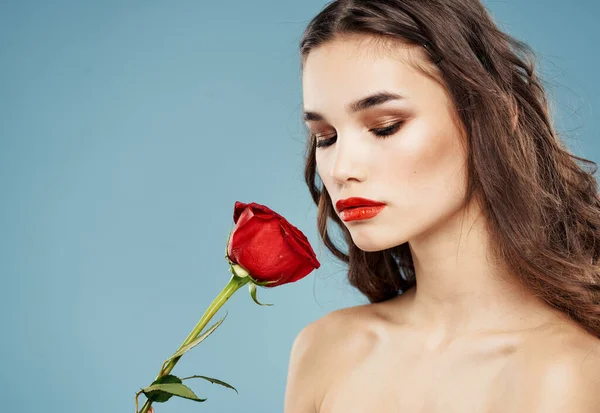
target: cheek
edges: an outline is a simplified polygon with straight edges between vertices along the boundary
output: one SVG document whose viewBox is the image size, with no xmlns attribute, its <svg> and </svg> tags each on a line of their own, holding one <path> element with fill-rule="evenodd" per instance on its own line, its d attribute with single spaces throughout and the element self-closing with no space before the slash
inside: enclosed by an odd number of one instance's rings
<svg viewBox="0 0 600 413">
<path fill-rule="evenodd" d="M 464 167 L 465 159 L 458 135 L 455 129 L 423 120 L 412 125 L 410 130 L 403 131 L 394 145 L 388 146 L 380 155 L 382 168 L 381 172 L 385 178 L 387 187 L 398 187 L 398 203 L 408 207 L 422 208 L 423 212 L 431 208 L 442 207 L 446 204 L 454 204 L 462 199 L 465 184 Z"/>
</svg>

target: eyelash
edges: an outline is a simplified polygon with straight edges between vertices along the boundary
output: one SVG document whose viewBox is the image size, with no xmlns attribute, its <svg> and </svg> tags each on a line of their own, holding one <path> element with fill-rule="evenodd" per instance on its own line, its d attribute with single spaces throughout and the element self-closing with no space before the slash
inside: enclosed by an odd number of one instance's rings
<svg viewBox="0 0 600 413">
<path fill-rule="evenodd" d="M 369 130 L 380 138 L 385 138 L 390 136 L 397 132 L 397 131 L 403 123 L 402 121 L 383 128 L 373 129 Z M 338 137 L 337 135 L 330 138 L 318 140 L 316 142 L 316 148 L 324 148 L 329 146 L 333 144 L 333 140 Z M 312 136 L 316 139 L 315 135 Z"/>
</svg>

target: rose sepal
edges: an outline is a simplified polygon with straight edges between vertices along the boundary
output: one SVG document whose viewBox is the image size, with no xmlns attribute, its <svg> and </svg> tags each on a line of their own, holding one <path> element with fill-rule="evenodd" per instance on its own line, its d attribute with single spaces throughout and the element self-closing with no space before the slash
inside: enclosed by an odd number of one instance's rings
<svg viewBox="0 0 600 413">
<path fill-rule="evenodd" d="M 266 303 L 264 304 L 259 302 L 256 295 L 257 291 L 256 284 L 252 283 L 249 283 L 249 291 L 252 298 L 255 303 L 261 306 L 271 306 L 274 304 Z"/>
<path fill-rule="evenodd" d="M 266 303 L 264 304 L 258 301 L 257 296 L 257 290 L 256 286 L 266 286 L 270 284 L 276 283 L 282 279 L 283 277 L 277 280 L 259 281 L 254 279 L 248 271 L 238 264 L 231 264 L 230 269 L 233 275 L 242 278 L 248 277 L 250 279 L 248 284 L 249 290 L 251 297 L 255 303 L 261 306 L 271 306 L 274 304 Z"/>
</svg>

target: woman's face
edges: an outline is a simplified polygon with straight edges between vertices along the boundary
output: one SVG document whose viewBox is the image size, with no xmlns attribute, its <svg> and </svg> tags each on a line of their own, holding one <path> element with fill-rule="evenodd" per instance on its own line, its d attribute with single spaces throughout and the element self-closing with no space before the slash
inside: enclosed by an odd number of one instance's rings
<svg viewBox="0 0 600 413">
<path fill-rule="evenodd" d="M 460 143 L 462 130 L 453 119 L 453 107 L 444 87 L 408 64 L 409 52 L 413 59 L 424 59 L 426 50 L 409 50 L 400 44 L 393 53 L 370 42 L 368 37 L 354 36 L 334 40 L 313 49 L 306 59 L 302 74 L 303 100 L 306 124 L 318 143 L 324 145 L 316 149 L 317 171 L 334 207 L 338 200 L 353 197 L 362 197 L 385 203 L 386 207 L 374 218 L 344 222 L 358 248 L 367 251 L 383 250 L 406 242 L 424 238 L 442 225 L 463 208 L 466 185 L 465 154 Z M 401 96 L 357 111 L 350 109 L 350 104 L 371 95 L 383 92 Z M 390 136 L 376 136 L 377 130 Z"/>
</svg>

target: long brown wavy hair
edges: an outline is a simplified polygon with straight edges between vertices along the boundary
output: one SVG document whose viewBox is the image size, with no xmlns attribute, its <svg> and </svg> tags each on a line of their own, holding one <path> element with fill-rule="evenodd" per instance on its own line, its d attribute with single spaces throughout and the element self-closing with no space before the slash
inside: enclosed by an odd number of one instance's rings
<svg viewBox="0 0 600 413">
<path fill-rule="evenodd" d="M 600 337 L 600 275 L 597 261 L 600 253 L 600 201 L 595 175 L 598 166 L 595 162 L 572 155 L 562 142 L 552 124 L 546 94 L 541 81 L 534 71 L 537 57 L 529 45 L 501 31 L 493 21 L 480 0 L 341 0 L 331 2 L 309 23 L 300 41 L 302 68 L 311 49 L 345 34 L 363 34 L 375 38 L 423 47 L 428 62 L 418 68 L 431 77 L 433 67 L 457 109 L 457 115 L 465 129 L 468 158 L 467 202 L 474 196 L 479 200 L 490 236 L 490 250 L 494 259 L 510 270 L 528 290 L 567 315 L 595 336 Z M 338 217 L 325 188 L 319 189 L 317 181 L 314 136 L 309 135 L 306 149 L 305 180 L 318 211 L 318 231 L 326 247 L 339 259 L 347 264 L 349 282 L 368 298 L 371 303 L 384 301 L 404 292 L 416 284 L 415 272 L 408 242 L 381 251 L 365 252 L 354 245 L 349 232 Z M 333 221 L 342 232 L 348 251 L 344 252 L 335 245 L 328 230 L 328 220 Z M 577 161 L 589 164 L 588 172 Z"/>
</svg>

